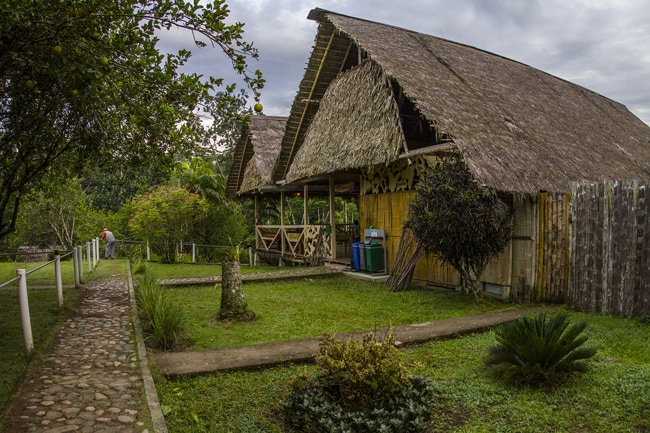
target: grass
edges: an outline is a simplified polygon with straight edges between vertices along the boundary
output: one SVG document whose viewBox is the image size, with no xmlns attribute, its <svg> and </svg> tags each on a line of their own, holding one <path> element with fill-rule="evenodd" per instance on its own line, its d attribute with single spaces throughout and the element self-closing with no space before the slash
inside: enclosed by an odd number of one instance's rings
<svg viewBox="0 0 650 433">
<path fill-rule="evenodd" d="M 590 314 L 570 313 L 571 321 L 587 320 L 588 343 L 599 350 L 586 374 L 575 376 L 562 387 L 553 389 L 525 389 L 508 387 L 494 377 L 482 362 L 489 347 L 496 343 L 493 331 L 445 341 L 433 342 L 402 351 L 411 373 L 427 376 L 433 381 L 438 396 L 432 431 L 467 432 L 531 432 L 548 431 L 585 433 L 616 432 L 641 433 L 650 430 L 650 324 L 627 319 Z M 218 311 L 220 292 L 213 287 L 181 288 L 169 289 L 170 293 L 190 308 L 194 320 L 190 331 L 196 347 L 223 347 L 333 332 L 341 332 L 478 313 L 505 306 L 496 302 L 477 307 L 472 298 L 453 292 L 388 292 L 384 286 L 340 277 L 307 279 L 290 283 L 272 283 L 246 284 L 245 291 L 249 305 L 259 318 L 248 324 L 221 324 L 211 320 Z M 287 365 L 266 370 L 217 373 L 199 377 L 172 380 L 156 375 L 156 384 L 170 433 L 221 432 L 284 432 L 279 415 L 281 402 L 288 391 L 290 378 L 302 372 L 315 372 L 314 365 Z M 5 387 L 11 387 L 27 366 L 22 338 L 15 291 L 0 291 L 0 400 L 8 397 Z M 43 320 L 34 336 L 37 346 L 48 342 L 62 316 L 56 307 L 56 297 L 51 290 L 30 290 L 30 308 L 35 312 L 32 321 Z M 221 274 L 214 265 L 153 265 L 169 269 L 158 278 Z M 88 279 L 124 272 L 125 261 L 104 261 Z M 74 301 L 76 290 L 64 290 L 68 307 Z"/>
<path fill-rule="evenodd" d="M 421 323 L 437 319 L 462 316 L 509 308 L 518 308 L 518 306 L 491 301 L 478 306 L 473 298 L 453 291 L 413 291 L 391 292 L 382 284 L 341 276 L 324 278 L 306 278 L 297 281 L 268 283 L 246 283 L 244 289 L 249 308 L 257 315 L 253 322 L 224 323 L 214 320 L 220 305 L 220 288 L 212 286 L 168 288 L 170 295 L 185 307 L 191 319 L 186 333 L 195 350 L 218 347 L 229 347 L 323 335 L 327 333 L 339 333 L 372 329 L 405 324 Z"/>
<path fill-rule="evenodd" d="M 16 277 L 16 269 L 24 269 L 28 272 L 44 264 L 45 262 L 28 263 L 22 262 L 0 262 L 0 284 L 10 280 Z M 54 264 L 50 264 L 27 275 L 27 280 L 28 288 L 30 285 L 41 286 L 46 285 L 51 286 L 55 286 Z M 73 260 L 61 260 L 61 277 L 63 285 L 73 285 L 74 281 Z M 88 275 L 87 272 L 87 262 L 84 261 L 84 276 Z M 18 283 L 14 282 L 9 286 L 16 287 Z"/>
<path fill-rule="evenodd" d="M 552 389 L 532 389 L 508 387 L 494 377 L 482 363 L 488 348 L 496 342 L 493 331 L 445 341 L 433 342 L 402 351 L 411 373 L 427 376 L 433 381 L 437 395 L 432 432 L 537 432 L 544 431 L 586 433 L 645 432 L 650 430 L 650 324 L 622 318 L 576 313 L 570 313 L 570 321 L 586 320 L 589 324 L 585 332 L 589 337 L 588 345 L 596 346 L 598 352 L 586 374 L 573 376 L 564 386 Z M 281 401 L 288 391 L 288 380 L 298 373 L 316 371 L 312 365 L 287 365 L 261 371 L 249 372 L 240 371 L 210 374 L 205 376 L 172 380 L 159 376 L 155 378 L 170 433 L 227 432 L 284 432 L 279 418 Z"/>
<path fill-rule="evenodd" d="M 14 388 L 24 375 L 31 361 L 26 355 L 18 297 L 17 289 L 9 287 L 0 291 L 0 408 L 9 399 Z M 40 289 L 28 290 L 28 301 L 30 310 L 32 330 L 35 351 L 32 360 L 39 356 L 43 348 L 50 343 L 61 321 L 66 318 L 79 294 L 79 289 L 63 288 L 64 308 L 59 310 L 55 289 Z M 116 273 L 126 273 L 126 261 L 101 261 L 95 271 L 90 274 L 86 274 L 86 281 Z M 28 285 L 54 285 L 54 272 L 51 264 L 36 273 L 42 272 L 45 276 L 51 271 L 51 281 L 46 277 L 33 281 L 31 274 L 28 278 Z M 29 270 L 43 263 L 0 263 L 0 275 L 8 274 L 14 269 L 24 267 Z M 68 284 L 65 276 L 69 265 L 69 272 L 72 276 L 72 267 L 71 262 L 62 262 L 63 285 Z"/>
<path fill-rule="evenodd" d="M 146 267 L 159 279 L 188 278 L 210 276 L 221 276 L 221 265 L 217 264 L 163 264 L 155 262 L 149 262 Z M 245 266 L 241 266 L 242 273 L 272 272 L 277 271 L 281 271 L 287 269 L 276 266 L 263 266 L 257 267 Z"/>
</svg>

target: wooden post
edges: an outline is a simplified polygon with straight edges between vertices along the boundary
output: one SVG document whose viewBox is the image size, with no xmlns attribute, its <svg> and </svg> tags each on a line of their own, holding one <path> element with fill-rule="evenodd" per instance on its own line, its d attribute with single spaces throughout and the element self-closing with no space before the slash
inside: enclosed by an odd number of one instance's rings
<svg viewBox="0 0 650 433">
<path fill-rule="evenodd" d="M 309 189 L 307 184 L 305 184 L 303 188 L 303 224 L 306 226 L 310 224 L 309 218 L 308 207 L 308 201 Z"/>
<path fill-rule="evenodd" d="M 279 232 L 276 236 L 276 240 L 279 237 L 281 255 L 280 266 L 283 266 L 283 260 L 285 252 L 285 235 L 284 237 L 285 223 L 284 202 L 285 198 L 284 191 L 280 191 L 280 225 L 281 227 Z"/>
<path fill-rule="evenodd" d="M 331 258 L 336 260 L 337 256 L 336 247 L 337 243 L 336 238 L 336 226 L 335 203 L 335 188 L 334 179 L 331 175 L 329 178 L 329 202 L 330 224 L 331 232 L 330 236 L 331 248 Z"/>
</svg>

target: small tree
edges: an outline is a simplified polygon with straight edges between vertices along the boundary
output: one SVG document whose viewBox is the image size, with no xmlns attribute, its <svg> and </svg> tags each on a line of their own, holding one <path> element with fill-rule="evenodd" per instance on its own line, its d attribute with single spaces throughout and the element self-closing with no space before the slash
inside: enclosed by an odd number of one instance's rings
<svg viewBox="0 0 650 433">
<path fill-rule="evenodd" d="M 224 258 L 222 265 L 221 302 L 218 317 L 219 320 L 231 320 L 248 321 L 254 319 L 255 315 L 248 307 L 243 288 L 243 284 L 240 266 L 240 260 L 241 247 L 238 245 L 229 249 Z"/>
<path fill-rule="evenodd" d="M 452 265 L 461 275 L 461 287 L 467 292 L 471 289 L 478 299 L 479 288 L 476 283 L 490 260 L 501 252 L 507 245 L 510 239 L 512 230 L 512 215 L 508 206 L 500 200 L 495 191 L 480 185 L 474 180 L 460 154 L 454 154 L 444 159 L 426 173 L 417 186 L 417 194 L 409 209 L 409 216 L 405 226 L 412 230 L 417 240 L 417 249 L 440 257 L 443 262 Z"/>
<path fill-rule="evenodd" d="M 153 252 L 159 255 L 162 262 L 173 264 L 176 260 L 176 249 L 199 220 L 204 216 L 208 206 L 205 200 L 195 193 L 190 192 L 182 188 L 170 186 L 159 186 L 141 195 L 135 197 L 131 203 L 131 218 L 129 224 L 134 236 L 138 239 L 149 242 Z"/>
</svg>

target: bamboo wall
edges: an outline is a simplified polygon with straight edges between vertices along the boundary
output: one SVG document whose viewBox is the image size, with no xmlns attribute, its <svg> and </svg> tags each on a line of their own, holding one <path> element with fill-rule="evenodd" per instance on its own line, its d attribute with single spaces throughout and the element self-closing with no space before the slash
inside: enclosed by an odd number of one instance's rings
<svg viewBox="0 0 650 433">
<path fill-rule="evenodd" d="M 550 302 L 565 303 L 568 288 L 571 226 L 569 221 L 571 194 L 541 192 L 538 199 L 538 214 L 539 220 L 537 246 L 536 287 L 535 297 L 525 301 Z"/>
<path fill-rule="evenodd" d="M 576 182 L 572 187 L 574 201 L 571 211 L 573 227 L 571 257 L 571 273 L 568 302 L 575 310 L 621 315 L 627 317 L 650 317 L 650 264 L 648 254 L 650 247 L 650 222 L 648 218 L 648 185 L 634 181 Z"/>
<path fill-rule="evenodd" d="M 511 291 L 508 298 L 521 303 L 527 303 L 536 298 L 535 292 L 537 269 L 537 237 L 538 231 L 537 198 L 523 195 L 514 195 L 513 200 L 513 217 L 514 221 L 511 245 L 512 264 L 511 281 Z"/>
<path fill-rule="evenodd" d="M 386 244 L 387 264 L 389 271 L 392 266 L 399 245 L 403 224 L 408 216 L 408 204 L 413 194 L 413 191 L 401 191 L 390 193 L 361 195 L 359 204 L 361 217 L 360 222 L 362 230 L 371 226 L 385 230 L 386 236 Z M 435 259 L 429 259 L 425 257 L 418 262 L 413 277 L 414 282 L 421 285 L 432 284 L 443 286 L 454 287 L 459 284 L 459 278 L 457 272 L 449 266 L 445 266 Z"/>
<path fill-rule="evenodd" d="M 539 196 L 513 195 L 514 226 L 512 242 L 500 255 L 489 263 L 481 277 L 486 289 L 494 290 L 505 299 L 523 303 L 534 302 L 565 302 L 568 289 L 570 227 L 569 216 L 570 194 L 540 192 Z M 367 228 L 371 225 L 378 229 L 384 229 L 386 234 L 387 265 L 391 268 L 398 250 L 403 224 L 408 216 L 408 204 L 413 194 L 417 178 L 436 162 L 436 157 L 419 157 L 409 163 L 403 159 L 388 166 L 379 166 L 362 175 L 360 201 L 361 229 Z M 459 275 L 452 267 L 443 265 L 435 258 L 424 257 L 417 264 L 413 277 L 413 282 L 420 285 L 430 285 L 448 287 L 458 287 L 460 280 Z"/>
</svg>

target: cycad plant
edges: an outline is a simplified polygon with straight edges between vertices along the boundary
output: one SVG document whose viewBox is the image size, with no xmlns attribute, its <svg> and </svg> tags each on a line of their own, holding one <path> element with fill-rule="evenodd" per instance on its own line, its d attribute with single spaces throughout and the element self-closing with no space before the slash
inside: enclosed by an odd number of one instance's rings
<svg viewBox="0 0 650 433">
<path fill-rule="evenodd" d="M 588 324 L 584 321 L 574 324 L 570 324 L 566 313 L 560 313 L 546 320 L 546 312 L 542 312 L 536 317 L 524 317 L 512 323 L 503 326 L 496 331 L 496 337 L 498 344 L 490 348 L 486 361 L 487 365 L 496 366 L 507 378 L 527 384 L 540 384 L 547 383 L 557 378 L 560 373 L 584 372 L 588 369 L 585 360 L 594 356 L 596 352 L 596 348 L 582 347 L 589 337 L 581 335 Z"/>
</svg>

